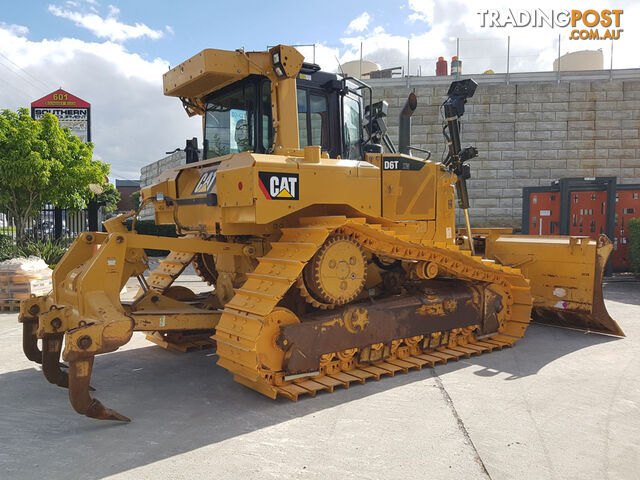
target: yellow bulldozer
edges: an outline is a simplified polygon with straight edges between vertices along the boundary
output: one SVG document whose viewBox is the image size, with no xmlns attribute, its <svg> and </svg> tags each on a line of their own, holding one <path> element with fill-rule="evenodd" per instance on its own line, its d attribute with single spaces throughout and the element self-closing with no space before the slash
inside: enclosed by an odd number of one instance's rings
<svg viewBox="0 0 640 480">
<path fill-rule="evenodd" d="M 467 161 L 478 154 L 474 147 L 461 148 L 460 125 L 466 101 L 473 96 L 476 85 L 472 80 L 453 81 L 443 104 L 443 130 L 448 152 L 442 163 L 429 160 L 429 154 L 409 145 L 410 115 L 417 103 L 411 94 L 401 115 L 398 151 L 386 132 L 384 102 L 372 103 L 371 88 L 359 80 L 321 71 L 292 47 L 280 45 L 262 53 L 206 49 L 164 74 L 164 94 L 180 98 L 187 114 L 203 116 L 204 159 L 164 173 L 155 185 L 142 189 L 142 207 L 153 206 L 156 224 L 174 224 L 178 238 L 136 234 L 135 225 L 140 209 L 104 222 L 105 232 L 81 233 L 53 272 L 53 292 L 22 302 L 23 348 L 28 359 L 40 363 L 47 381 L 69 389 L 70 402 L 77 412 L 96 419 L 130 421 L 91 396 L 90 381 L 95 355 L 118 350 L 139 330 L 170 345 L 192 338 L 211 338 L 217 346 L 218 364 L 233 374 L 236 381 L 267 396 L 293 399 L 344 386 L 511 346 L 524 335 L 531 319 L 615 335 L 624 335 L 605 309 L 602 293 L 603 270 L 613 246 L 606 237 L 532 237 L 506 234 L 503 229 L 470 230 L 466 181 L 470 173 Z M 191 263 L 212 289 L 200 295 L 173 282 Z M 121 301 L 121 289 L 132 276 L 138 279 L 141 290 L 132 302 Z M 170 254 L 150 273 L 145 249 L 170 249 Z M 467 228 L 456 231 L 455 196 L 465 216 Z M 69 370 L 61 368 L 60 353 Z"/>
</svg>

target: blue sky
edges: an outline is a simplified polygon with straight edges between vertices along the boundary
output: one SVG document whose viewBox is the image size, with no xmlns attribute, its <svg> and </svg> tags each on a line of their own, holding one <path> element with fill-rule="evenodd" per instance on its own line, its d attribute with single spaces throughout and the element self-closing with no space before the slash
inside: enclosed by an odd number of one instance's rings
<svg viewBox="0 0 640 480">
<path fill-rule="evenodd" d="M 5 2 L 0 18 L 4 23 L 27 26 L 30 33 L 29 38 L 34 41 L 72 37 L 88 42 L 96 40 L 94 33 L 70 20 L 52 14 L 49 8 L 52 4 L 64 10 L 108 17 L 110 4 L 120 9 L 116 19 L 125 24 L 143 23 L 151 29 L 162 32 L 162 36 L 156 40 L 148 37 L 127 39 L 127 48 L 149 60 L 158 57 L 166 59 L 173 65 L 206 47 L 233 49 L 243 46 L 249 50 L 260 50 L 275 42 L 289 44 L 319 43 L 334 48 L 342 47 L 340 40 L 344 36 L 350 21 L 366 11 L 370 17 L 370 22 L 383 27 L 385 31 L 393 35 L 406 35 L 420 34 L 431 29 L 426 22 L 410 22 L 398 13 L 408 8 L 404 3 L 375 0 L 364 2 L 327 1 L 319 2 L 289 1 L 268 2 L 251 0 L 242 2 L 216 1 L 163 2 L 150 0 L 90 2 L 79 0 L 72 2 L 45 0 L 31 0 L 27 15 L 22 2 Z"/>
<path fill-rule="evenodd" d="M 162 73 L 205 48 L 263 50 L 270 44 L 316 44 L 316 60 L 324 70 L 336 71 L 339 63 L 359 59 L 362 41 L 364 57 L 386 67 L 406 66 L 407 42 L 411 42 L 411 74 L 433 75 L 437 58 L 443 56 L 449 59 L 456 54 L 456 38 L 460 37 L 460 55 L 465 73 L 478 74 L 488 69 L 505 72 L 507 35 L 511 35 L 510 68 L 515 72 L 550 70 L 558 50 L 558 30 L 526 28 L 481 28 L 478 13 L 479 8 L 501 9 L 515 8 L 511 0 L 486 0 L 471 2 L 461 0 L 335 1 L 310 2 L 283 0 L 234 2 L 230 1 L 92 0 L 5 0 L 0 9 L 0 108 L 18 109 L 60 87 L 92 103 L 92 135 L 95 156 L 111 165 L 111 178 L 138 178 L 141 167 L 163 157 L 165 152 L 184 146 L 185 138 L 202 137 L 200 118 L 187 118 L 178 100 L 162 96 Z M 633 28 L 640 16 L 640 4 L 635 0 L 593 0 L 588 8 L 624 8 L 623 37 L 614 44 L 613 68 L 640 67 L 636 48 L 640 41 L 640 29 Z M 564 40 L 561 45 L 562 53 L 584 49 L 603 49 L 605 67 L 609 66 L 610 42 Z M 538 0 L 534 7 L 545 10 L 577 8 L 574 0 Z M 310 61 L 312 49 L 300 49 Z"/>
</svg>

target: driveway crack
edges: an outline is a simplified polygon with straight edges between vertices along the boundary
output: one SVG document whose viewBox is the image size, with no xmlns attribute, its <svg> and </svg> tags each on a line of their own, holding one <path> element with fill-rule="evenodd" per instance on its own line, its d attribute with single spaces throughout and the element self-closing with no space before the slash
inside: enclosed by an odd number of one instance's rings
<svg viewBox="0 0 640 480">
<path fill-rule="evenodd" d="M 469 434 L 463 421 L 458 413 L 451 397 L 448 393 L 441 379 L 435 371 L 435 369 L 431 369 L 437 386 L 456 421 L 459 429 L 466 441 L 471 447 L 473 450 L 476 462 L 481 468 L 488 479 L 492 479 L 474 443 Z"/>
</svg>

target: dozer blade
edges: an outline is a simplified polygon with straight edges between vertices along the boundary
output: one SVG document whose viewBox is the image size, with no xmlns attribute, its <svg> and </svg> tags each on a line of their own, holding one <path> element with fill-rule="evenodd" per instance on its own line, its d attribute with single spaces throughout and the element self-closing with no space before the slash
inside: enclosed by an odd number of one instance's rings
<svg viewBox="0 0 640 480">
<path fill-rule="evenodd" d="M 624 336 L 624 332 L 610 316 L 605 307 L 602 289 L 602 284 L 605 265 L 613 248 L 611 241 L 603 234 L 596 241 L 587 237 L 551 236 L 502 235 L 487 238 L 486 257 L 504 265 L 520 269 L 530 283 L 533 300 L 532 319 L 542 323 L 619 336 Z"/>
</svg>

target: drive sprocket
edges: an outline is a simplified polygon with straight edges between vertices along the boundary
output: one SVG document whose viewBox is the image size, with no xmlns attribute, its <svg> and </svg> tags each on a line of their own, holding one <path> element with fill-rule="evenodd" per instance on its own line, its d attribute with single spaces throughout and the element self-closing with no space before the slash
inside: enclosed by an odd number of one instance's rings
<svg viewBox="0 0 640 480">
<path fill-rule="evenodd" d="M 367 274 L 367 261 L 362 247 L 350 237 L 345 235 L 335 235 L 328 238 L 305 267 L 303 274 L 306 287 L 313 298 L 325 304 L 344 305 L 354 300 L 360 293 L 365 285 Z"/>
</svg>

